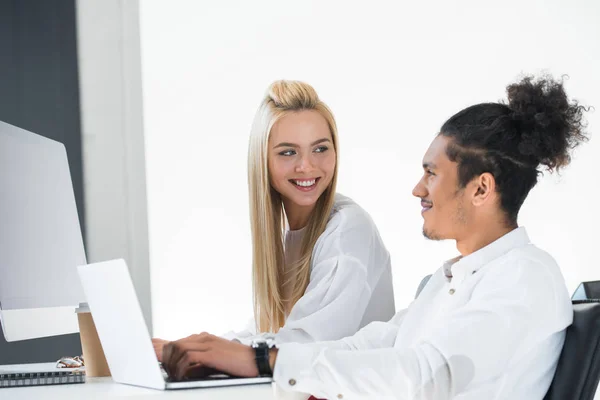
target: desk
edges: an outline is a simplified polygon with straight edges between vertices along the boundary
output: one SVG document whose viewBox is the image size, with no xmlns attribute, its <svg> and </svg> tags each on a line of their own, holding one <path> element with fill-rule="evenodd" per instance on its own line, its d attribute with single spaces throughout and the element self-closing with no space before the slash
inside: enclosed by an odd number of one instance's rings
<svg viewBox="0 0 600 400">
<path fill-rule="evenodd" d="M 206 400 L 271 400 L 306 399 L 307 396 L 287 394 L 277 389 L 274 384 L 266 384 L 228 387 L 174 390 L 162 391 L 114 383 L 111 377 L 93 378 L 88 377 L 85 384 L 72 384 L 7 388 L 0 388 L 0 400 L 77 400 L 100 399 L 126 399 L 130 398 L 138 400 L 167 398 L 176 400 L 183 399 Z"/>
<path fill-rule="evenodd" d="M 184 399 L 207 400 L 232 400 L 236 399 L 253 400 L 267 400 L 279 398 L 274 395 L 274 389 L 270 384 L 231 387 L 175 390 L 162 391 L 114 383 L 111 378 L 87 378 L 87 382 L 83 384 L 73 384 L 11 388 L 0 388 L 0 400 L 7 400 L 76 400 L 99 399 L 156 399 L 166 398 L 175 400 Z"/>
</svg>

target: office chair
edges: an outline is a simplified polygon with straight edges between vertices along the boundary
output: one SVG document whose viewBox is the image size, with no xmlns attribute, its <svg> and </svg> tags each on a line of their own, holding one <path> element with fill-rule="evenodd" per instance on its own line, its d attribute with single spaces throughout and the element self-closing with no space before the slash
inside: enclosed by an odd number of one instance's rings
<svg viewBox="0 0 600 400">
<path fill-rule="evenodd" d="M 565 342 L 552 383 L 546 395 L 543 400 L 593 400 L 600 380 L 600 299 L 590 299 L 586 300 L 573 300 L 574 317 L 573 323 L 567 330 Z"/>
</svg>

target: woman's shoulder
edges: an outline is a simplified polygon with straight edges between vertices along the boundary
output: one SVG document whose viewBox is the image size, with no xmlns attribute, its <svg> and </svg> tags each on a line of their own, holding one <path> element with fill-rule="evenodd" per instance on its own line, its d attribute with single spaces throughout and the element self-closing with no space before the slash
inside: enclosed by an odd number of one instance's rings
<svg viewBox="0 0 600 400">
<path fill-rule="evenodd" d="M 375 224 L 368 212 L 350 198 L 340 194 L 336 194 L 333 210 L 326 228 L 317 241 L 314 248 L 313 253 L 316 261 L 344 255 L 360 260 L 378 259 L 382 267 L 387 263 L 381 260 L 390 258 Z"/>
<path fill-rule="evenodd" d="M 337 231 L 364 230 L 369 231 L 376 228 L 374 223 L 369 213 L 353 200 L 348 197 L 338 193 L 336 193 L 333 207 L 326 230 L 333 231 Z"/>
</svg>

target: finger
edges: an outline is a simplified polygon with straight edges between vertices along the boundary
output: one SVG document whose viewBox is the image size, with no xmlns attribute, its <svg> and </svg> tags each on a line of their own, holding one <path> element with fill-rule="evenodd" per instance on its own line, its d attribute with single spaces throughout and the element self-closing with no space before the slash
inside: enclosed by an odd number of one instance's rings
<svg viewBox="0 0 600 400">
<path fill-rule="evenodd" d="M 155 346 L 154 349 L 156 357 L 159 362 L 162 362 L 163 358 L 162 355 L 164 346 L 160 345 L 162 346 Z"/>
<path fill-rule="evenodd" d="M 178 342 L 196 342 L 194 341 L 203 342 L 212 339 L 213 335 L 210 334 L 206 332 L 203 332 L 199 334 L 193 334 L 186 337 L 182 339 L 178 340 Z"/>
<path fill-rule="evenodd" d="M 179 380 L 186 376 L 190 369 L 194 368 L 205 367 L 209 367 L 206 362 L 208 358 L 206 354 L 209 350 L 208 348 L 197 347 L 193 350 L 187 349 L 177 363 L 174 369 L 175 377 Z"/>
<path fill-rule="evenodd" d="M 172 360 L 174 357 L 175 346 L 174 342 L 170 342 L 163 346 L 162 353 L 162 363 L 165 370 L 170 377 L 172 374 L 172 370 L 171 365 L 173 364 Z"/>
<path fill-rule="evenodd" d="M 166 353 L 163 347 L 163 362 L 168 366 L 164 369 L 170 374 L 170 372 L 174 373 L 178 362 L 187 350 L 192 350 L 200 351 L 204 350 L 206 345 L 212 342 L 214 336 L 204 332 L 197 335 L 192 335 L 174 342 L 169 342 L 170 346 Z"/>
<path fill-rule="evenodd" d="M 221 372 L 213 368 L 208 367 L 204 366 L 192 366 L 185 372 L 184 379 L 195 379 L 204 378 L 211 375 L 220 374 Z"/>
<path fill-rule="evenodd" d="M 201 343 L 206 341 L 210 335 L 203 333 L 198 335 L 194 334 L 189 336 L 170 343 L 173 343 L 168 353 L 169 359 L 165 358 L 165 353 L 163 349 L 163 361 L 168 363 L 171 367 L 178 362 L 184 351 L 189 348 L 194 350 L 194 347 L 188 347 L 193 345 L 196 343 Z"/>
<path fill-rule="evenodd" d="M 177 379 L 179 375 L 178 366 L 185 355 L 189 352 L 200 352 L 208 350 L 208 344 L 199 342 L 185 342 L 179 341 L 168 343 L 168 351 L 163 350 L 163 364 L 166 364 L 165 369 L 170 377 Z"/>
<path fill-rule="evenodd" d="M 186 356 L 183 357 L 178 366 L 177 377 L 178 380 L 184 379 L 204 377 L 212 374 L 221 373 L 213 367 L 212 358 L 213 350 L 206 350 L 208 351 L 192 352 L 186 353 Z"/>
<path fill-rule="evenodd" d="M 176 380 L 180 380 L 184 378 L 189 369 L 193 367 L 202 368 L 201 360 L 200 356 L 194 352 L 186 352 L 181 358 L 175 367 L 174 371 Z"/>
</svg>

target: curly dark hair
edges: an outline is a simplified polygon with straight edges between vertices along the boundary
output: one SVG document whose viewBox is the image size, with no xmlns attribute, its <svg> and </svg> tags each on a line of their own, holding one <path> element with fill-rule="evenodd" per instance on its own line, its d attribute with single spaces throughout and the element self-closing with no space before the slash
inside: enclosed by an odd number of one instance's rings
<svg viewBox="0 0 600 400">
<path fill-rule="evenodd" d="M 537 182 L 541 166 L 552 172 L 568 165 L 571 159 L 570 151 L 588 139 L 585 129 L 586 124 L 582 113 L 588 110 L 576 101 L 569 100 L 564 89 L 562 80 L 558 81 L 549 76 L 543 76 L 538 79 L 527 75 L 519 82 L 507 86 L 508 102 L 478 104 L 462 110 L 446 121 L 439 133 L 452 139 L 446 150 L 449 159 L 458 163 L 459 188 L 463 188 L 475 177 L 485 172 L 491 173 L 495 179 L 496 189 L 500 195 L 502 209 L 506 212 L 508 224 L 516 224 L 518 213 L 527 195 Z"/>
</svg>

